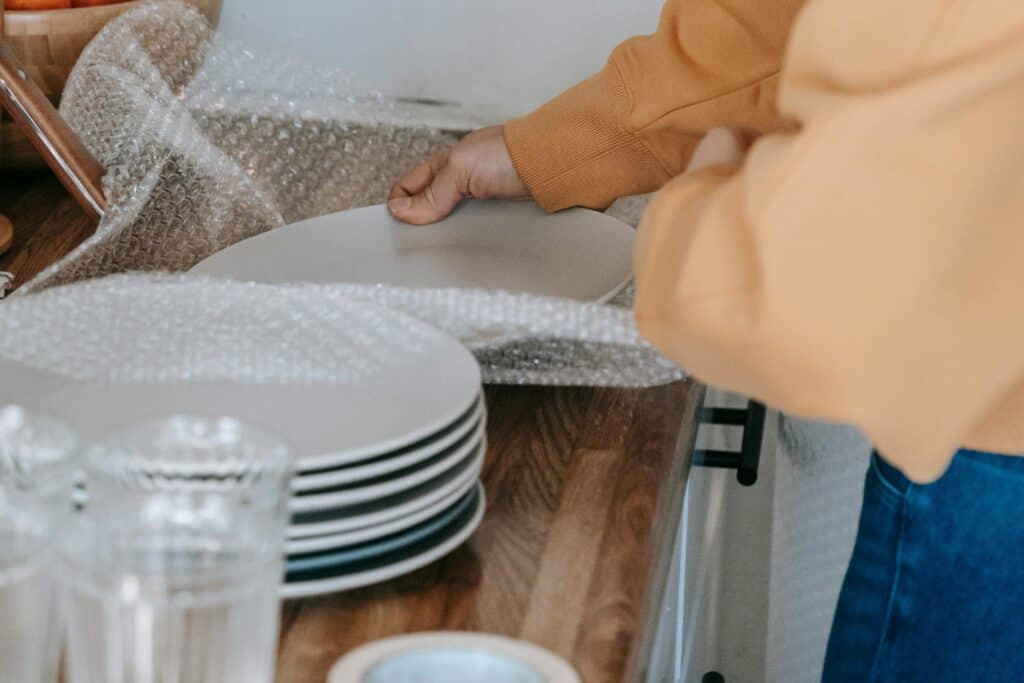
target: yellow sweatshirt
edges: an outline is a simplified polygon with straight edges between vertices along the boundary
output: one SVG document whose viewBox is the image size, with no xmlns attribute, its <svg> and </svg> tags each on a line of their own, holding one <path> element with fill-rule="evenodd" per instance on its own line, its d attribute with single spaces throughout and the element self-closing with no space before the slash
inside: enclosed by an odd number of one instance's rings
<svg viewBox="0 0 1024 683">
<path fill-rule="evenodd" d="M 602 208 L 619 196 L 660 189 L 641 225 L 636 256 L 638 325 L 653 343 L 701 379 L 752 396 L 797 415 L 857 424 L 891 461 L 918 482 L 940 477 L 958 446 L 1012 454 L 1024 454 L 1024 2 L 1015 0 L 669 0 L 656 33 L 618 46 L 605 69 L 528 116 L 508 123 L 505 136 L 517 168 L 538 201 L 550 211 L 576 205 Z M 740 167 L 719 167 L 681 176 L 695 144 L 706 130 L 723 124 L 766 131 Z"/>
</svg>

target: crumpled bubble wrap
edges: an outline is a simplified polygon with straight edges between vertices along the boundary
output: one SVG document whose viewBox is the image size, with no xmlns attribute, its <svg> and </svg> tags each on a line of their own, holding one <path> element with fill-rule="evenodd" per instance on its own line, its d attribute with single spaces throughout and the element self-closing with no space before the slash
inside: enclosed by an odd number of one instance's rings
<svg viewBox="0 0 1024 683">
<path fill-rule="evenodd" d="M 154 3 L 129 12 L 108 24 L 84 51 L 70 77 L 62 98 L 61 113 L 107 170 L 103 189 L 112 208 L 93 237 L 27 286 L 29 290 L 127 270 L 185 270 L 216 251 L 265 230 L 305 218 L 383 201 L 397 169 L 409 167 L 454 141 L 437 130 L 401 124 L 408 115 L 401 106 L 355 86 L 349 78 L 333 71 L 313 69 L 283 58 L 260 59 L 235 44 L 217 37 L 200 13 L 182 2 Z"/>
<path fill-rule="evenodd" d="M 656 384 L 674 379 L 677 369 L 638 339 L 628 309 L 598 305 L 581 305 L 554 299 L 480 291 L 411 289 L 339 284 L 266 285 L 186 275 L 131 274 L 106 277 L 13 298 L 0 307 L 0 358 L 76 379 L 121 383 L 160 383 L 223 380 L 264 383 L 353 382 L 416 350 L 437 328 L 459 339 L 482 357 L 491 381 L 518 383 L 538 381 L 572 383 L 582 369 L 594 384 L 619 384 L 629 377 L 639 384 Z"/>
<path fill-rule="evenodd" d="M 377 95 L 337 71 L 309 67 L 285 58 L 258 56 L 215 34 L 198 11 L 177 0 L 167 0 L 131 10 L 106 26 L 80 57 L 64 92 L 60 111 L 108 171 L 103 187 L 111 207 L 94 236 L 18 290 L 18 319 L 32 319 L 24 310 L 46 289 L 128 271 L 184 272 L 216 251 L 267 230 L 317 215 L 383 202 L 394 180 L 416 163 L 455 142 L 455 135 L 420 124 L 422 109 Z M 79 316 L 77 333 L 106 348 L 105 362 L 134 350 L 125 330 L 136 329 L 155 352 L 135 356 L 159 377 L 186 378 L 216 370 L 244 379 L 241 367 L 256 367 L 244 358 L 233 362 L 218 345 L 227 339 L 226 326 L 246 324 L 231 314 L 231 304 L 245 306 L 257 290 L 270 301 L 302 296 L 320 299 L 339 315 L 338 324 L 319 331 L 309 328 L 316 316 L 274 308 L 280 319 L 264 318 L 260 322 L 278 330 L 290 325 L 311 335 L 310 350 L 318 349 L 324 335 L 334 334 L 353 356 L 323 370 L 334 381 L 344 381 L 347 364 L 358 367 L 357 355 L 389 354 L 404 338 L 384 339 L 372 330 L 355 330 L 374 323 L 371 306 L 384 306 L 413 316 L 458 336 L 478 355 L 487 382 L 639 386 L 679 379 L 682 373 L 638 338 L 629 312 L 620 307 L 592 305 L 496 292 L 352 286 L 248 289 L 215 281 L 135 277 L 59 289 L 36 305 L 53 312 L 65 298 L 68 317 L 74 305 L 89 306 L 95 317 Z M 102 329 L 109 307 L 129 307 L 133 316 L 116 336 Z M 188 334 L 208 334 L 197 326 L 200 320 L 211 327 L 205 362 Z M 190 355 L 165 358 L 154 349 L 169 349 L 182 343 Z M 28 344 L 34 332 L 23 330 L 8 338 Z M 153 299 L 153 307 L 129 305 L 134 296 Z M 55 316 L 39 319 L 54 334 L 59 326 Z M 297 368 L 294 376 L 315 379 L 313 368 Z M 632 294 L 627 290 L 616 302 L 628 306 Z M 78 360 L 71 357 L 62 367 L 70 372 Z M 4 303 L 0 318 L 14 314 Z M 203 314 L 207 305 L 223 317 Z M 123 371 L 142 374 L 142 364 Z M 264 338 L 257 329 L 249 329 L 255 340 Z"/>
</svg>

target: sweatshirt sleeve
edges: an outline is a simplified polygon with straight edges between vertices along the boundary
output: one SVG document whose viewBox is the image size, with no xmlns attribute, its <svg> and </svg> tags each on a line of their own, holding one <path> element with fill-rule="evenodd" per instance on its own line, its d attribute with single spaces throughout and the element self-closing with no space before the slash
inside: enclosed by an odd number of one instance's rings
<svg viewBox="0 0 1024 683">
<path fill-rule="evenodd" d="M 759 398 L 782 409 L 812 418 L 856 423 L 886 456 L 916 481 L 930 481 L 942 474 L 955 452 L 1024 378 L 1024 310 L 1020 293 L 1024 288 L 1024 135 L 1024 4 L 993 0 L 922 0 L 908 4 L 879 0 L 810 0 L 794 30 L 780 89 L 781 111 L 798 122 L 799 129 L 764 136 L 739 168 L 719 167 L 675 178 L 657 195 L 640 229 L 636 266 L 638 275 L 636 315 L 643 335 L 701 379 Z"/>
<path fill-rule="evenodd" d="M 518 171 L 538 202 L 549 211 L 578 205 L 602 209 L 619 197 L 653 191 L 684 170 L 692 151 L 706 130 L 723 125 L 749 128 L 764 132 L 783 128 L 787 123 L 778 115 L 775 100 L 779 71 L 791 25 L 804 0 L 668 0 L 655 34 L 633 38 L 616 48 L 604 70 L 546 104 L 532 114 L 506 123 L 505 136 Z"/>
</svg>

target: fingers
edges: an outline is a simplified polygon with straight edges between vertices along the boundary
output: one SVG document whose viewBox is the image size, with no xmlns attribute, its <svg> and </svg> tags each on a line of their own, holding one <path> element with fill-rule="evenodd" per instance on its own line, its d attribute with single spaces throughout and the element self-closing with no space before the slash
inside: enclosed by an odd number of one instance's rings
<svg viewBox="0 0 1024 683">
<path fill-rule="evenodd" d="M 416 181 L 422 181 L 422 175 L 418 167 L 396 187 L 401 187 L 400 193 L 396 195 L 394 190 L 388 204 L 390 212 L 398 219 L 404 222 L 417 225 L 423 225 L 436 222 L 448 216 L 468 194 L 468 183 L 464 182 L 458 169 L 452 164 L 444 163 L 437 172 L 433 176 L 421 189 Z M 419 188 L 419 191 L 409 191 L 409 188 Z"/>
<path fill-rule="evenodd" d="M 529 197 L 530 191 L 519 176 L 505 141 L 503 126 L 492 126 L 469 133 L 449 152 L 437 156 L 413 169 L 393 187 L 389 196 L 389 210 L 394 217 L 404 222 L 422 225 L 439 221 L 449 215 L 462 200 L 467 197 L 512 199 Z"/>
<path fill-rule="evenodd" d="M 738 131 L 728 128 L 721 127 L 710 130 L 701 141 L 693 153 L 687 171 L 692 172 L 711 166 L 726 164 L 738 164 L 743 160 L 749 144 L 745 136 Z"/>
<path fill-rule="evenodd" d="M 389 195 L 389 199 L 412 196 L 423 192 L 426 188 L 448 161 L 449 152 L 445 151 L 440 153 L 416 166 L 393 186 Z"/>
</svg>

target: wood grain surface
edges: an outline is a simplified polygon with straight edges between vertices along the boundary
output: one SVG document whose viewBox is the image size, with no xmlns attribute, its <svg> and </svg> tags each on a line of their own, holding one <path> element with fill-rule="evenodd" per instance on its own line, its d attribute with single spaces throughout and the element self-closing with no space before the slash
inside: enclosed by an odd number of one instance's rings
<svg viewBox="0 0 1024 683">
<path fill-rule="evenodd" d="M 15 275 L 15 287 L 39 273 L 47 266 L 66 254 L 95 230 L 95 221 L 86 215 L 49 172 L 0 173 L 0 212 L 6 215 L 14 227 L 14 240 L 10 249 L 0 256 L 0 270 L 9 271 Z"/>
<path fill-rule="evenodd" d="M 469 542 L 446 558 L 405 577 L 363 590 L 284 603 L 279 651 L 278 683 L 321 683 L 335 660 L 357 646 L 387 636 L 430 630 L 478 630 L 533 641 L 571 660 L 586 683 L 613 683 L 644 680 L 679 520 L 702 387 L 691 380 L 645 390 L 514 387 L 488 387 L 489 447 L 483 476 L 489 508 L 481 527 Z M 0 270 L 12 270 L 20 284 L 81 241 L 94 227 L 55 181 L 44 175 L 0 177 L 0 210 L 14 221 L 16 237 L 13 249 L 0 259 Z"/>
<path fill-rule="evenodd" d="M 13 240 L 13 225 L 5 215 L 0 214 L 0 255 L 6 252 Z"/>
</svg>

